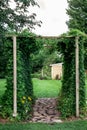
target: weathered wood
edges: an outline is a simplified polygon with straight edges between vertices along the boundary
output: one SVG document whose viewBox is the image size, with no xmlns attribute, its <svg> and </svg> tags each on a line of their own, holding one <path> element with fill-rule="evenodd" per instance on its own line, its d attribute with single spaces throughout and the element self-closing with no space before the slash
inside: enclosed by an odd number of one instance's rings
<svg viewBox="0 0 87 130">
<path fill-rule="evenodd" d="M 44 76 L 44 72 L 42 67 L 41 73 L 42 79 Z"/>
<path fill-rule="evenodd" d="M 17 42 L 16 44 L 16 36 L 13 36 L 13 116 L 16 117 L 17 115 L 17 61 L 16 54 L 17 56 L 16 52 L 17 54 L 16 46 Z"/>
<path fill-rule="evenodd" d="M 76 37 L 75 41 L 76 39 L 75 43 L 76 45 L 76 117 L 79 117 L 79 44 L 78 40 L 79 42 L 79 37 Z"/>
<path fill-rule="evenodd" d="M 30 36 L 30 35 L 27 37 L 31 38 L 35 37 L 36 39 L 40 38 L 45 39 L 43 38 L 48 39 L 56 39 L 65 38 L 69 38 L 76 37 L 72 35 L 68 36 L 60 36 L 62 35 L 58 36 L 40 36 L 42 35 Z M 15 35 L 16 37 L 25 37 L 27 36 L 19 35 L 21 36 Z M 13 37 L 14 35 L 6 35 L 6 37 Z"/>
</svg>

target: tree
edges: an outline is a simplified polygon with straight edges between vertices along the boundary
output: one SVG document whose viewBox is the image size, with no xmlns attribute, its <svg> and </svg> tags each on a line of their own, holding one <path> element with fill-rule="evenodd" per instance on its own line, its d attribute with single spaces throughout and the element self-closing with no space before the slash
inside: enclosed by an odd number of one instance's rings
<svg viewBox="0 0 87 130">
<path fill-rule="evenodd" d="M 87 0 L 67 0 L 68 2 L 69 8 L 67 10 L 67 14 L 68 14 L 70 19 L 69 20 L 67 23 L 69 28 L 74 28 L 79 29 L 79 30 L 84 32 L 87 33 L 87 28 L 86 30 L 87 22 L 87 5 L 86 7 L 87 3 Z"/>
<path fill-rule="evenodd" d="M 9 29 L 10 30 L 17 31 L 15 32 L 21 31 L 23 27 L 27 27 L 29 29 L 33 28 L 35 24 L 36 26 L 37 24 L 40 25 L 38 21 L 35 20 L 35 18 L 36 14 L 32 13 L 34 14 L 30 14 L 29 10 L 28 12 L 28 8 L 31 4 L 32 6 L 37 5 L 39 5 L 33 0 L 16 0 L 12 1 L 14 2 L 13 4 L 15 5 L 13 9 L 12 7 L 11 9 L 10 0 L 0 0 L 0 34 L 5 32 Z"/>
<path fill-rule="evenodd" d="M 86 33 L 87 35 L 87 0 L 67 0 L 69 8 L 67 9 L 67 13 L 69 16 L 69 21 L 67 21 L 67 26 L 68 24 L 69 29 L 79 29 L 81 31 Z M 87 69 L 87 40 L 84 41 L 85 53 L 85 61 L 84 59 L 85 63 L 84 61 L 85 69 Z"/>
<path fill-rule="evenodd" d="M 25 27 L 30 30 L 32 27 L 33 29 L 35 25 L 40 25 L 40 22 L 36 21 L 35 18 L 36 14 L 32 13 L 34 14 L 30 14 L 28 7 L 31 5 L 33 6 L 35 5 L 39 6 L 38 5 L 34 0 L 13 0 L 15 1 L 11 0 L 12 1 L 8 0 L 0 0 L 0 70 L 1 74 L 0 72 L 0 77 L 4 77 L 5 73 L 6 63 L 6 58 L 4 54 L 4 44 L 2 39 L 5 39 L 3 38 L 4 34 L 10 32 L 10 33 L 17 32 L 15 33 L 22 31 L 23 29 L 23 27 Z M 11 6 L 11 2 L 13 2 L 14 6 L 15 5 L 13 9 Z"/>
<path fill-rule="evenodd" d="M 32 57 L 32 72 L 34 75 L 35 76 L 41 77 L 42 76 L 41 74 L 41 70 L 43 70 L 45 78 L 48 77 L 50 77 L 50 72 L 51 74 L 50 69 L 50 64 L 62 62 L 62 58 L 60 54 L 61 53 L 57 51 L 57 44 L 58 40 L 55 38 L 56 39 L 48 38 L 42 38 L 40 37 L 36 39 L 36 42 L 39 48 L 38 49 L 37 53 L 33 54 Z"/>
</svg>

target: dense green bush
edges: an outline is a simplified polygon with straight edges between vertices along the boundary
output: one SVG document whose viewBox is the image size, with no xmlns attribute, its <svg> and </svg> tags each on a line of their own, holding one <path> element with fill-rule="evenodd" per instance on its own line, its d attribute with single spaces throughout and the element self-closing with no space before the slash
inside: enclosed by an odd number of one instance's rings
<svg viewBox="0 0 87 130">
<path fill-rule="evenodd" d="M 12 50 L 13 52 L 12 38 L 5 38 L 4 44 L 5 50 L 5 54 L 7 58 L 6 74 L 6 81 L 7 81 L 5 94 L 3 95 L 2 100 L 2 112 L 1 110 L 3 117 L 8 116 L 11 114 L 12 114 L 13 104 L 13 62 L 12 58 L 13 60 L 13 55 Z"/>
<path fill-rule="evenodd" d="M 0 78 L 5 78 L 6 66 L 6 56 L 4 54 L 4 45 L 3 41 L 4 37 L 2 36 L 0 36 Z"/>
<path fill-rule="evenodd" d="M 75 63 L 75 36 L 78 36 L 74 33 L 76 32 L 70 32 L 71 37 L 67 37 L 67 34 L 60 39 L 59 39 L 58 43 L 58 47 L 60 50 L 63 56 L 63 74 L 62 87 L 61 94 L 59 102 L 59 108 L 61 112 L 62 117 L 64 117 L 75 116 L 76 110 L 76 85 L 75 76 L 76 78 Z M 80 35 L 79 37 L 79 68 L 80 80 L 79 78 L 80 82 L 80 91 L 79 89 L 80 94 L 80 98 L 79 102 L 80 108 L 80 114 L 84 114 L 82 112 L 85 106 L 85 81 L 84 64 L 84 50 L 83 39 Z"/>
<path fill-rule="evenodd" d="M 34 101 L 33 88 L 31 78 L 31 62 L 30 57 L 31 53 L 35 52 L 35 50 L 37 50 L 36 42 L 34 37 L 22 36 L 23 37 L 19 36 L 17 38 L 17 97 L 18 115 L 19 115 L 21 119 L 30 119 L 32 110 L 32 106 Z M 12 116 L 13 106 L 13 49 L 12 38 L 7 38 L 5 41 L 5 53 L 7 53 L 7 65 L 6 78 L 7 82 L 6 89 L 5 93 L 2 98 L 2 115 L 5 117 Z"/>
</svg>

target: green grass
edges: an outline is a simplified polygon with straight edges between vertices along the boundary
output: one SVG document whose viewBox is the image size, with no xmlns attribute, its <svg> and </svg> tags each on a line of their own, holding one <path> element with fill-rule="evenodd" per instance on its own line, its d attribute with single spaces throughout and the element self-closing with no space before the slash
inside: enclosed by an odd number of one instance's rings
<svg viewBox="0 0 87 130">
<path fill-rule="evenodd" d="M 17 124 L 19 123 L 11 124 L 0 124 L 0 130 L 87 130 L 87 120 L 83 120 L 85 121 L 82 120 L 80 121 L 75 121 L 71 122 L 59 123 L 51 125 L 50 124 L 36 123 L 21 123 Z"/>
<path fill-rule="evenodd" d="M 1 103 L 1 98 L 4 93 L 6 89 L 5 87 L 6 83 L 6 80 L 4 79 L 0 79 L 0 105 Z"/>
<path fill-rule="evenodd" d="M 87 130 L 87 120 L 82 120 L 80 121 L 67 122 L 61 123 L 57 123 L 50 125 L 51 124 L 35 123 L 18 123 L 4 124 L 0 124 L 0 130 Z M 34 91 L 35 96 L 38 97 L 57 97 L 59 93 L 61 86 L 61 81 L 55 80 L 45 80 L 33 79 Z M 0 79 L 0 97 L 2 96 L 5 90 L 6 81 L 4 79 Z M 86 81 L 86 87 L 87 85 L 87 79 Z M 87 93 L 87 88 L 86 91 Z"/>
<path fill-rule="evenodd" d="M 5 86 L 6 84 L 6 80 L 4 79 L 0 79 L 0 97 L 3 95 L 5 90 L 6 90 Z"/>
<path fill-rule="evenodd" d="M 60 91 L 61 85 L 61 81 L 59 80 L 60 81 L 56 80 L 47 80 L 33 79 L 34 93 L 35 96 L 40 98 L 41 97 L 58 97 L 58 95 Z"/>
<path fill-rule="evenodd" d="M 57 97 L 60 91 L 61 85 L 61 81 L 59 80 L 42 80 L 34 78 L 33 80 L 32 78 L 34 90 L 34 94 L 37 98 L 44 97 Z M 4 79 L 0 79 L 0 98 L 2 96 L 5 90 L 6 80 Z"/>
<path fill-rule="evenodd" d="M 33 83 L 34 90 L 34 94 L 37 98 L 48 97 L 57 97 L 59 94 L 61 87 L 61 81 L 59 80 L 42 80 L 34 78 L 32 79 Z M 0 79 L 0 99 L 2 95 L 3 95 L 6 88 L 5 89 L 6 81 L 5 79 Z M 86 80 L 86 99 L 87 97 L 87 78 Z"/>
</svg>

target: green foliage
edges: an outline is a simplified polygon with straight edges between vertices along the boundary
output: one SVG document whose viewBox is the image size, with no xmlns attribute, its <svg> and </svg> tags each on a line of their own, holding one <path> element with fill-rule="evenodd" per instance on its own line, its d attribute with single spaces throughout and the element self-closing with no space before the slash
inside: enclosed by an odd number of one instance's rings
<svg viewBox="0 0 87 130">
<path fill-rule="evenodd" d="M 25 118 L 30 118 L 30 115 L 27 114 L 30 113 L 32 109 L 32 104 L 34 99 L 33 92 L 33 88 L 31 78 L 31 62 L 30 55 L 36 51 L 37 49 L 36 42 L 34 37 L 25 37 L 21 36 L 23 37 L 18 37 L 17 41 L 19 44 L 19 49 L 18 47 L 19 54 L 18 67 L 19 65 L 18 76 L 18 96 L 19 94 L 18 101 L 18 107 L 19 107 L 18 111 L 22 118 L 24 117 Z M 27 103 L 29 102 L 26 102 L 26 105 L 23 106 L 23 104 L 21 104 L 21 100 L 23 97 L 24 96 L 25 96 L 27 100 L 29 96 L 32 99 L 31 102 Z M 27 105 L 29 106 L 26 106 Z"/>
<path fill-rule="evenodd" d="M 28 10 L 28 8 L 31 4 L 32 6 L 37 5 L 39 5 L 33 0 L 15 0 L 13 4 L 14 6 L 14 8 L 12 8 L 10 3 L 12 2 L 9 0 L 2 0 L 4 1 L 0 1 L 0 36 L 3 32 L 3 34 L 8 30 L 10 32 L 14 31 L 15 32 L 21 31 L 23 27 L 27 27 L 29 29 L 33 28 L 36 25 L 40 25 L 40 22 L 36 21 L 35 19 L 36 15 L 35 13 L 31 14 Z"/>
<path fill-rule="evenodd" d="M 86 71 L 87 69 L 87 37 L 85 37 L 84 40 L 84 64 Z"/>
<path fill-rule="evenodd" d="M 38 53 L 32 55 L 32 66 L 33 68 L 32 73 L 37 73 L 35 72 L 39 73 L 40 76 L 41 74 L 41 72 L 43 68 L 43 73 L 44 73 L 43 77 L 49 77 L 51 78 L 50 74 L 51 74 L 50 70 L 51 70 L 50 64 L 62 62 L 62 58 L 60 54 L 61 53 L 57 51 L 56 47 L 57 43 L 57 39 L 55 37 L 54 39 L 48 38 L 44 38 L 38 37 L 37 39 L 36 37 L 36 42 L 39 48 L 38 51 Z"/>
<path fill-rule="evenodd" d="M 76 74 L 75 69 L 75 38 L 74 36 L 70 37 L 69 36 L 68 38 L 66 33 L 66 37 L 61 37 L 63 38 L 59 39 L 58 43 L 58 47 L 60 50 L 63 56 L 63 74 L 62 87 L 60 99 L 59 104 L 59 108 L 63 117 L 67 117 L 75 115 L 76 103 L 76 91 L 75 74 Z M 80 98 L 79 102 L 80 100 L 79 106 L 80 104 L 80 113 L 82 112 L 82 108 L 83 110 L 85 106 L 85 84 L 84 67 L 84 54 L 83 39 L 81 36 L 79 39 L 79 62 L 80 66 L 79 64 L 80 80 L 79 78 L 80 82 Z M 73 34 L 73 32 L 70 32 L 70 34 Z"/>
<path fill-rule="evenodd" d="M 17 37 L 17 101 L 18 109 L 18 113 L 20 117 L 20 118 L 25 119 L 29 119 L 31 115 L 32 105 L 34 101 L 33 90 L 31 78 L 30 73 L 31 75 L 31 62 L 30 57 L 31 53 L 35 52 L 36 48 L 36 44 L 35 39 L 34 37 L 25 37 L 21 36 L 23 37 Z M 7 38 L 5 41 L 6 52 L 8 52 L 7 55 L 7 63 L 6 76 L 7 86 L 6 84 L 6 89 L 5 93 L 2 98 L 2 115 L 7 116 L 5 117 L 12 116 L 13 106 L 13 49 L 12 38 Z M 26 96 L 26 104 L 24 104 L 21 102 L 24 96 L 25 98 Z M 28 97 L 32 98 L 31 99 L 31 102 L 28 102 Z"/>
<path fill-rule="evenodd" d="M 7 78 L 6 89 L 5 94 L 2 98 L 2 105 L 3 103 L 2 110 L 3 110 L 2 114 L 5 118 L 6 114 L 8 117 L 10 113 L 11 114 L 12 113 L 12 109 L 13 105 L 12 107 L 13 103 L 13 100 L 11 95 L 13 95 L 13 81 L 12 83 L 13 79 L 13 70 L 12 72 L 13 68 L 13 64 L 12 66 L 13 62 L 12 58 L 13 59 L 12 49 L 13 51 L 12 47 L 13 47 L 11 43 L 12 41 L 12 39 L 7 39 L 9 40 L 5 42 L 5 46 L 3 47 L 6 47 L 5 51 L 6 51 L 8 59 L 7 60 L 7 64 L 8 62 L 6 69 L 6 80 Z M 6 41 L 6 38 L 5 39 Z M 5 107 L 6 106 L 8 107 Z"/>
<path fill-rule="evenodd" d="M 87 3 L 87 0 L 67 0 L 68 2 L 68 6 L 69 6 L 67 10 L 67 14 L 69 15 L 69 22 L 68 20 L 67 24 L 70 30 L 71 29 L 78 29 L 83 32 L 87 34 L 87 27 L 86 29 L 87 23 L 87 19 L 86 21 L 87 17 L 87 5 L 86 7 Z M 84 65 L 86 70 L 87 68 L 87 37 L 84 43 L 85 47 L 84 50 L 85 48 L 85 53 L 84 56 L 85 54 L 84 61 Z"/>
<path fill-rule="evenodd" d="M 69 28 L 72 29 L 70 28 L 77 29 L 78 29 L 83 32 L 87 33 L 86 24 L 87 26 L 86 16 L 87 18 L 87 10 L 86 3 L 87 5 L 87 0 L 76 0 L 78 1 L 74 0 L 67 0 L 68 2 L 69 9 L 68 7 L 67 12 L 67 13 L 70 17 L 69 21 L 67 23 Z"/>
<path fill-rule="evenodd" d="M 0 78 L 4 78 L 5 77 L 6 67 L 6 58 L 4 54 L 4 47 L 3 38 L 0 38 Z"/>
<path fill-rule="evenodd" d="M 19 111 L 18 111 L 19 112 L 19 115 L 18 116 L 20 117 L 20 119 L 22 119 L 22 120 L 28 120 L 31 119 L 32 116 L 32 103 L 33 101 L 32 100 L 33 100 L 30 96 L 24 96 L 20 99 L 21 101 L 19 102 L 20 103 L 18 106 L 19 106 Z M 22 109 L 22 111 L 20 109 Z M 19 105 L 20 105 L 20 106 Z M 20 108 L 21 107 L 21 108 Z"/>
</svg>

